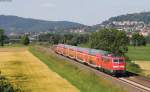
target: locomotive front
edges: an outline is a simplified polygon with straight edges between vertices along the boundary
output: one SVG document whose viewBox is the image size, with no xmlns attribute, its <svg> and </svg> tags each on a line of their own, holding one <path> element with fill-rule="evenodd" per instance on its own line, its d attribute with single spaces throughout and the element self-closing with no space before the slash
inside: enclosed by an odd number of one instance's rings
<svg viewBox="0 0 150 92">
<path fill-rule="evenodd" d="M 126 68 L 126 63 L 124 58 L 122 57 L 115 57 L 113 58 L 112 59 L 112 64 L 113 72 L 115 75 L 120 74 L 125 74 Z"/>
</svg>

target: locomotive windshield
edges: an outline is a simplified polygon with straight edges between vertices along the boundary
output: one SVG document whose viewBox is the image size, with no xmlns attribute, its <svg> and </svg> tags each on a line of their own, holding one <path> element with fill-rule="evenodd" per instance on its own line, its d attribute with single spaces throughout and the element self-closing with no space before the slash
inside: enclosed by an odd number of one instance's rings
<svg viewBox="0 0 150 92">
<path fill-rule="evenodd" d="M 124 60 L 122 59 L 114 59 L 115 64 L 116 63 L 120 62 L 124 62 Z"/>
</svg>

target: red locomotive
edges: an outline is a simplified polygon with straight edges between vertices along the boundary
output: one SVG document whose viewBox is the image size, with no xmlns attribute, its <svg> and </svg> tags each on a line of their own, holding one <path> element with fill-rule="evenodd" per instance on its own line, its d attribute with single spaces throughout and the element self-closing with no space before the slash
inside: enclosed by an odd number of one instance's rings
<svg viewBox="0 0 150 92">
<path fill-rule="evenodd" d="M 126 69 L 126 65 L 124 57 L 116 56 L 115 55 L 110 53 L 106 51 L 93 49 L 87 48 L 83 48 L 75 46 L 67 45 L 63 44 L 59 44 L 57 45 L 56 45 L 54 49 L 56 53 L 69 57 L 76 60 L 87 64 L 94 67 L 98 68 L 103 71 L 108 72 L 114 75 L 119 74 L 124 74 Z"/>
</svg>

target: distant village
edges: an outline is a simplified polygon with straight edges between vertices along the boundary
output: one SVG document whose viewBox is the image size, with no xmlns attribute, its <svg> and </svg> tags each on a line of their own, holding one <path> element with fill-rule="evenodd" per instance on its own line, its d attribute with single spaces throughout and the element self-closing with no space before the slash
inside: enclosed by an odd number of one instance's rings
<svg viewBox="0 0 150 92">
<path fill-rule="evenodd" d="M 105 26 L 107 28 L 111 28 L 109 27 L 113 28 L 117 28 L 115 29 L 126 31 L 129 37 L 131 37 L 134 32 L 137 32 L 142 35 L 145 36 L 145 37 L 150 35 L 150 24 L 145 24 L 144 22 L 140 21 L 141 22 L 135 21 L 114 21 L 106 25 L 102 25 L 100 26 Z"/>
</svg>

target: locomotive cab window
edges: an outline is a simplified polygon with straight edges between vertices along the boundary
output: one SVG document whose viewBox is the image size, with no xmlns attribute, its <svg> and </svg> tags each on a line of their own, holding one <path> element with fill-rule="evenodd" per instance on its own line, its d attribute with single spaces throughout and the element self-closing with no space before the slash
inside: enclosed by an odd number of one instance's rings
<svg viewBox="0 0 150 92">
<path fill-rule="evenodd" d="M 114 62 L 117 63 L 118 61 L 118 59 L 115 59 Z"/>
<path fill-rule="evenodd" d="M 124 62 L 123 59 L 115 59 L 113 60 L 115 63 L 120 62 Z"/>
</svg>

